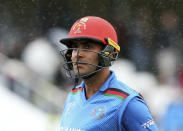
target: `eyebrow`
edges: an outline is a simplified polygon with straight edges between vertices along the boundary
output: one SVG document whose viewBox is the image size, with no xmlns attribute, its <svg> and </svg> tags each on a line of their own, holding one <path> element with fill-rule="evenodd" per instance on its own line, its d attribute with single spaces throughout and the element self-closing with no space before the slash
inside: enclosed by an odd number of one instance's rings
<svg viewBox="0 0 183 131">
<path fill-rule="evenodd" d="M 87 44 L 96 45 L 100 45 L 102 49 L 106 46 L 100 43 L 90 41 L 84 40 L 81 41 L 77 42 L 79 41 L 72 41 L 72 46 L 74 46 L 74 44 L 78 44 L 78 43 L 83 45 Z"/>
</svg>

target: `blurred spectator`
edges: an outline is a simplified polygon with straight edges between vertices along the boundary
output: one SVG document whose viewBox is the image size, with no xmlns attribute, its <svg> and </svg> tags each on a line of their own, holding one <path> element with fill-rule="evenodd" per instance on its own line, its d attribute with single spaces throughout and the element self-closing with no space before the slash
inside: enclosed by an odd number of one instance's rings
<svg viewBox="0 0 183 131">
<path fill-rule="evenodd" d="M 179 76 L 179 83 L 177 87 L 175 86 L 174 85 L 174 90 L 177 90 L 176 99 L 175 99 L 169 103 L 169 104 L 166 110 L 165 111 L 161 121 L 160 122 L 161 127 L 163 131 L 183 131 L 183 94 L 182 96 L 183 92 L 182 84 L 183 78 L 183 73 L 182 70 Z M 169 93 L 168 96 L 169 98 Z"/>
<path fill-rule="evenodd" d="M 152 44 L 152 33 L 150 27 L 151 27 L 149 22 L 150 20 L 150 15 L 148 11 L 144 9 L 139 9 L 134 15 L 136 16 L 132 16 L 131 21 L 127 23 L 129 27 L 128 28 L 129 41 L 128 46 L 128 54 L 129 59 L 133 61 L 135 64 L 138 71 L 151 71 L 153 66 L 152 59 L 153 61 Z"/>
<path fill-rule="evenodd" d="M 160 28 L 156 34 L 158 51 L 157 54 L 157 63 L 159 79 L 161 83 L 170 83 L 175 82 L 177 70 L 179 65 L 178 51 L 177 48 L 174 48 L 179 44 L 179 39 L 181 38 L 180 31 L 179 20 L 178 16 L 172 11 L 168 10 L 164 12 L 163 12 L 160 18 Z"/>
<path fill-rule="evenodd" d="M 22 41 L 23 41 L 22 34 L 22 32 L 15 28 L 14 25 L 2 23 L 3 26 L 0 29 L 0 52 L 4 54 L 10 58 L 18 58 L 18 60 L 21 56 L 22 50 L 24 49 L 24 45 Z"/>
<path fill-rule="evenodd" d="M 166 131 L 183 131 L 183 99 L 181 100 L 177 100 L 173 102 L 169 105 L 167 110 L 163 118 L 163 121 L 162 126 L 163 124 L 163 130 Z"/>
<path fill-rule="evenodd" d="M 171 49 L 167 48 L 169 49 L 164 49 L 160 51 L 157 55 L 157 63 L 159 71 L 158 70 L 159 76 L 159 80 L 161 84 L 166 84 L 175 85 L 177 81 L 177 75 L 176 77 L 177 73 L 178 65 L 179 60 L 178 55 L 177 55 L 175 50 Z"/>
<path fill-rule="evenodd" d="M 183 91 L 183 68 L 180 68 L 178 76 L 178 80 L 180 88 L 182 88 Z"/>
<path fill-rule="evenodd" d="M 160 27 L 157 33 L 156 32 L 157 42 L 159 43 L 157 43 L 160 50 L 168 48 L 173 47 L 178 44 L 179 43 L 177 43 L 180 36 L 180 29 L 179 22 L 179 18 L 174 11 L 170 10 L 167 10 L 163 12 L 160 17 Z"/>
<path fill-rule="evenodd" d="M 61 60 L 58 53 L 56 51 L 50 44 L 48 41 L 42 38 L 40 38 L 38 39 L 33 41 L 28 44 L 24 51 L 22 55 L 23 60 L 27 65 L 30 68 L 35 72 L 42 77 L 51 81 L 53 80 L 54 75 L 59 67 Z"/>
</svg>

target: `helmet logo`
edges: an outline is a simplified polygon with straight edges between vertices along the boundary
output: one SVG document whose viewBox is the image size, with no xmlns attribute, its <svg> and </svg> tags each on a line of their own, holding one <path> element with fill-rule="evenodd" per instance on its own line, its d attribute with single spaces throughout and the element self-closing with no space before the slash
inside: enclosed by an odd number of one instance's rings
<svg viewBox="0 0 183 131">
<path fill-rule="evenodd" d="M 82 19 L 77 23 L 73 26 L 73 29 L 75 34 L 79 33 L 83 33 L 81 32 L 86 29 L 86 23 L 84 22 L 87 22 L 88 18 L 84 18 Z"/>
<path fill-rule="evenodd" d="M 86 22 L 87 22 L 88 18 L 82 18 L 81 21 Z"/>
<path fill-rule="evenodd" d="M 76 31 L 73 33 L 77 34 L 75 33 L 81 33 L 81 30 L 82 24 L 77 24 Z"/>
</svg>

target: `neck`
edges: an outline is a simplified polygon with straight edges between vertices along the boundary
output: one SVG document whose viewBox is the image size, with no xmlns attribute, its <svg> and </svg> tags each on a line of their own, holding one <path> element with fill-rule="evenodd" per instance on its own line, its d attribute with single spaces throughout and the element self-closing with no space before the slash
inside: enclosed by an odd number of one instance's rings
<svg viewBox="0 0 183 131">
<path fill-rule="evenodd" d="M 91 77 L 84 79 L 86 92 L 86 98 L 88 99 L 96 93 L 102 85 L 107 79 L 110 75 L 110 73 L 109 69 L 104 69 L 98 72 L 94 75 Z"/>
</svg>

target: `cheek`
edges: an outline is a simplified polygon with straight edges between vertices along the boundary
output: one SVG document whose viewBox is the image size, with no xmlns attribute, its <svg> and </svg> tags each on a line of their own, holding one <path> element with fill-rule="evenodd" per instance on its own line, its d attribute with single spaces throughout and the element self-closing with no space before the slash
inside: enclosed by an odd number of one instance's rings
<svg viewBox="0 0 183 131">
<path fill-rule="evenodd" d="M 71 56 L 71 60 L 74 60 L 75 59 L 77 55 L 76 51 L 72 51 Z"/>
<path fill-rule="evenodd" d="M 90 61 L 93 63 L 98 64 L 98 54 L 94 54 L 94 55 L 91 56 L 93 57 L 90 57 Z"/>
<path fill-rule="evenodd" d="M 74 59 L 72 54 L 71 59 L 72 62 Z"/>
</svg>

